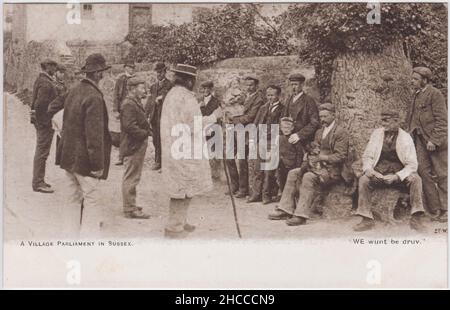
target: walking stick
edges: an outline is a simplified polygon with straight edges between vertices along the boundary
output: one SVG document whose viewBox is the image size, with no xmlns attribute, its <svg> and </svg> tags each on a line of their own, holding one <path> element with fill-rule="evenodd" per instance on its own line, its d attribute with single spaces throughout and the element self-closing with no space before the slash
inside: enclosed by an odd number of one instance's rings
<svg viewBox="0 0 450 310">
<path fill-rule="evenodd" d="M 240 228 L 238 220 L 236 207 L 234 198 L 233 193 L 231 188 L 229 176 L 226 164 L 226 160 L 224 157 L 222 160 L 226 177 L 228 187 L 231 201 L 233 209 L 234 218 L 237 232 L 239 238 L 242 238 L 241 231 L 240 233 Z"/>
<path fill-rule="evenodd" d="M 227 184 L 233 209 L 234 219 L 237 232 L 239 238 L 243 238 L 242 237 L 238 220 L 237 214 L 237 210 L 232 190 L 231 188 L 230 179 L 227 168 L 225 155 L 222 159 L 225 174 L 226 176 Z M 225 131 L 226 133 L 226 127 L 224 123 L 222 123 L 222 127 Z"/>
</svg>

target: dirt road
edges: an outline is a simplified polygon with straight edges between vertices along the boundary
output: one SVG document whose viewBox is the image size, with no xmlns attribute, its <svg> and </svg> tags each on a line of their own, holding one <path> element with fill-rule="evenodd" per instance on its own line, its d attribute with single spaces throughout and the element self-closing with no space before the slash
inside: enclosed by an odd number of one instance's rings
<svg viewBox="0 0 450 310">
<path fill-rule="evenodd" d="M 4 211 L 5 231 L 5 240 L 33 239 L 47 239 L 58 238 L 59 232 L 65 228 L 61 226 L 61 211 L 64 206 L 65 197 L 64 190 L 64 171 L 54 165 L 55 153 L 55 142 L 53 143 L 51 152 L 47 165 L 47 180 L 55 189 L 55 194 L 44 194 L 33 192 L 31 186 L 32 166 L 35 144 L 35 130 L 29 122 L 28 113 L 29 109 L 13 96 L 6 94 L 4 98 L 5 125 L 4 138 L 4 158 L 5 206 Z M 109 179 L 101 184 L 101 190 L 103 194 L 102 203 L 105 209 L 105 238 L 162 238 L 168 209 L 168 200 L 163 193 L 159 174 L 149 168 L 153 154 L 153 146 L 149 142 L 146 164 L 138 191 L 138 202 L 152 217 L 148 220 L 134 220 L 124 218 L 122 212 L 121 191 L 122 168 L 112 164 Z M 409 229 L 408 225 L 388 226 L 379 223 L 373 231 L 357 234 L 352 231 L 352 226 L 360 219 L 352 218 L 329 221 L 319 219 L 311 220 L 307 225 L 299 227 L 288 227 L 283 221 L 269 221 L 266 216 L 276 205 L 248 204 L 243 200 L 237 199 L 239 217 L 243 238 L 295 239 L 314 238 L 344 238 L 349 240 L 358 236 L 373 236 L 380 237 L 403 236 L 413 237 L 418 234 Z M 197 230 L 188 237 L 192 239 L 237 239 L 230 199 L 224 195 L 227 185 L 218 183 L 209 195 L 193 198 L 189 221 L 197 226 Z M 436 229 L 446 229 L 446 224 L 426 221 L 427 232 L 422 233 L 422 237 L 433 238 L 446 238 L 446 233 L 436 233 Z M 117 150 L 113 149 L 112 162 L 117 158 Z"/>
</svg>

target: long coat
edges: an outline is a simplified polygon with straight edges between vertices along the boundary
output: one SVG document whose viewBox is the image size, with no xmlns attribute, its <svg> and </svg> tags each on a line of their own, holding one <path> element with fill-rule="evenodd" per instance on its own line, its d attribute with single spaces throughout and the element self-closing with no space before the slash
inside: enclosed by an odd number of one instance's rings
<svg viewBox="0 0 450 310">
<path fill-rule="evenodd" d="M 418 121 L 418 126 L 427 141 L 429 141 L 438 146 L 447 146 L 447 111 L 446 100 L 440 91 L 431 85 L 428 85 L 424 90 L 417 93 L 413 102 L 408 112 L 408 129 L 410 132 L 415 129 L 412 123 L 414 114 L 416 114 Z"/>
<path fill-rule="evenodd" d="M 48 115 L 47 110 L 50 103 L 57 97 L 58 93 L 53 81 L 48 75 L 44 73 L 40 73 L 34 84 L 33 89 L 33 93 L 32 98 L 31 109 L 35 110 L 36 122 L 36 126 L 47 127 L 51 127 L 51 116 Z"/>
<path fill-rule="evenodd" d="M 152 126 L 159 126 L 160 121 L 161 117 L 162 106 L 165 99 L 165 97 L 173 85 L 171 81 L 166 78 L 160 82 L 157 82 L 151 85 L 150 90 L 150 95 L 145 106 L 145 110 Z M 161 96 L 163 100 L 159 103 L 156 103 L 157 98 Z"/>
<path fill-rule="evenodd" d="M 106 105 L 101 91 L 93 82 L 87 79 L 83 79 L 68 92 L 64 105 L 63 124 L 61 139 L 58 150 L 60 161 L 59 163 L 61 168 L 73 173 L 77 173 L 84 176 L 92 176 L 91 172 L 103 170 L 103 175 L 99 178 L 106 179 L 109 171 L 111 147 L 111 138 L 108 129 L 108 115 Z"/>
<path fill-rule="evenodd" d="M 396 173 L 402 181 L 412 173 L 417 171 L 418 165 L 416 150 L 412 137 L 406 132 L 399 127 L 399 131 L 396 143 L 396 152 L 399 159 L 404 166 L 404 168 Z M 373 132 L 362 156 L 363 167 L 363 171 L 374 168 L 377 164 L 381 155 L 384 139 L 384 128 L 376 128 Z"/>
<path fill-rule="evenodd" d="M 131 156 L 140 148 L 142 144 L 148 137 L 150 133 L 150 127 L 146 117 L 144 107 L 134 98 L 129 96 L 122 102 L 121 109 L 121 132 L 123 136 L 121 140 L 121 148 L 124 156 Z"/>
<path fill-rule="evenodd" d="M 161 134 L 162 156 L 162 178 L 165 185 L 164 187 L 170 198 L 175 198 L 182 199 L 204 193 L 212 189 L 212 182 L 209 161 L 203 156 L 203 149 L 205 141 L 202 126 L 194 126 L 194 118 L 201 121 L 202 115 L 197 100 L 193 92 L 181 86 L 174 86 L 168 93 L 164 101 L 161 116 Z M 194 154 L 200 154 L 202 159 L 194 158 Z M 193 137 L 201 137 L 200 142 Z M 181 145 L 182 141 L 190 144 Z M 171 135 L 174 130 L 175 136 Z M 180 148 L 184 151 L 180 153 Z"/>
</svg>

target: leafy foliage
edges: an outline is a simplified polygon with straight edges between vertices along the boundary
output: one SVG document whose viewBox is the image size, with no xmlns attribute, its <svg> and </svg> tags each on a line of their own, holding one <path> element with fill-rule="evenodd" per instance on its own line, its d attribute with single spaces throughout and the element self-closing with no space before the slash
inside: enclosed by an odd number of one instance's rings
<svg viewBox="0 0 450 310">
<path fill-rule="evenodd" d="M 431 68 L 436 74 L 436 86 L 445 88 L 447 84 L 447 27 L 446 8 L 441 4 L 409 3 L 381 3 L 381 24 L 369 24 L 366 20 L 371 9 L 364 3 L 336 3 L 332 5 L 322 3 L 292 4 L 288 11 L 280 17 L 285 28 L 294 28 L 293 35 L 305 41 L 299 52 L 300 57 L 310 62 L 315 67 L 317 81 L 323 98 L 330 93 L 330 85 L 334 59 L 340 54 L 357 52 L 380 53 L 387 46 L 396 40 L 403 40 L 408 50 L 413 65 L 423 64 Z"/>
<path fill-rule="evenodd" d="M 193 22 L 177 26 L 173 25 L 165 26 L 148 25 L 130 33 L 127 38 L 133 45 L 130 52 L 130 56 L 140 62 L 145 61 L 153 62 L 162 60 L 174 63 L 179 62 L 184 62 L 194 65 L 205 64 L 224 59 L 235 57 L 263 56 L 272 55 L 284 55 L 293 53 L 293 48 L 283 36 L 279 34 L 276 28 L 256 23 L 258 12 L 254 5 L 229 4 L 224 6 L 201 12 Z"/>
</svg>

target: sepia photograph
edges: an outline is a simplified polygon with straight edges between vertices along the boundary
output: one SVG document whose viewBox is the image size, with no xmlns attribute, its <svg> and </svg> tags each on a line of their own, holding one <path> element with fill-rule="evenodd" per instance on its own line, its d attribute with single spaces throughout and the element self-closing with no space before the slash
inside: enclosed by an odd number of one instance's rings
<svg viewBox="0 0 450 310">
<path fill-rule="evenodd" d="M 448 284 L 447 180 L 448 116 L 448 7 L 446 2 L 345 2 L 195 2 L 39 2 L 10 1 L 3 4 L 3 282 L 6 287 L 63 287 L 238 288 L 265 287 L 446 288 Z"/>
</svg>

